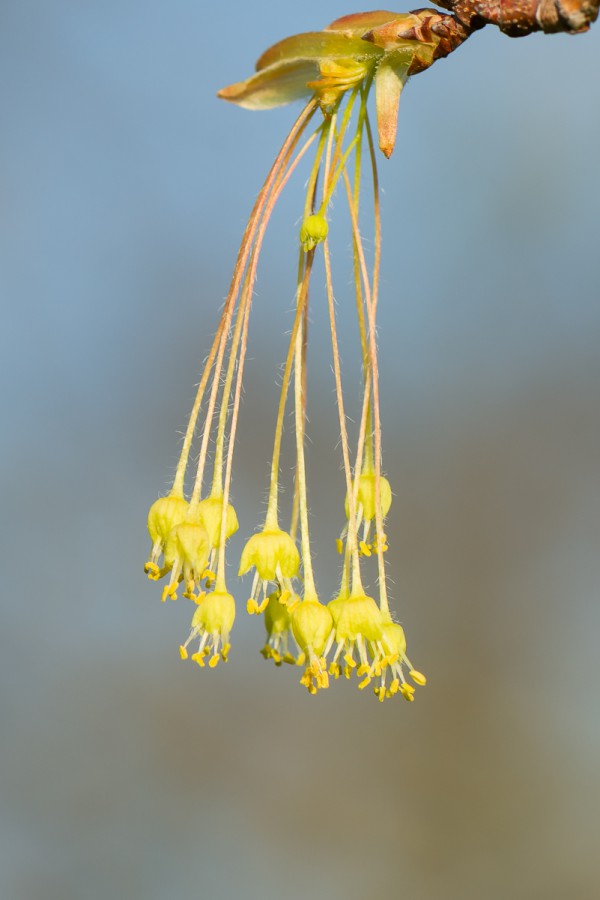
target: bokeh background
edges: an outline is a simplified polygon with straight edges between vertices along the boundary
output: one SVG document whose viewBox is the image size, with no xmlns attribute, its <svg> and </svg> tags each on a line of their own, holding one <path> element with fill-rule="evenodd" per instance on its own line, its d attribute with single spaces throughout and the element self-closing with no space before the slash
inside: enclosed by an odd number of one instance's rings
<svg viewBox="0 0 600 900">
<path fill-rule="evenodd" d="M 216 88 L 246 76 L 262 49 L 287 34 L 321 27 L 352 8 L 333 0 L 208 6 L 195 0 L 4 0 L 0 8 L 0 288 L 2 295 L 2 536 L 0 897 L 10 900 L 62 900 L 319 897 L 331 900 L 410 896 L 415 900 L 595 900 L 600 894 L 600 816 L 598 666 L 600 554 L 600 276 L 598 242 L 600 219 L 600 26 L 584 36 L 508 39 L 489 27 L 411 84 L 403 97 L 398 147 L 383 169 L 384 251 L 380 312 L 385 466 L 396 495 L 389 522 L 392 591 L 416 664 L 430 676 L 416 703 L 378 702 L 344 683 L 312 699 L 297 685 L 297 670 L 275 670 L 260 658 L 262 623 L 239 614 L 230 664 L 213 672 L 180 663 L 177 647 L 189 624 L 189 604 L 160 604 L 157 588 L 144 580 L 146 508 L 168 484 L 202 359 L 217 321 L 243 225 L 264 174 L 297 111 L 249 113 L 216 101 Z M 290 316 L 302 178 L 290 185 L 269 236 L 257 287 L 234 488 L 242 535 L 251 534 L 263 510 L 276 389 Z M 333 548 L 342 491 L 322 296 L 316 289 L 311 331 L 309 460 L 317 571 L 323 596 L 334 592 L 338 565 Z M 349 276 L 336 284 L 348 377 L 356 363 Z M 337 258 L 350 259 L 341 198 L 331 220 L 340 224 Z M 243 609 L 247 587 L 235 585 Z"/>
</svg>

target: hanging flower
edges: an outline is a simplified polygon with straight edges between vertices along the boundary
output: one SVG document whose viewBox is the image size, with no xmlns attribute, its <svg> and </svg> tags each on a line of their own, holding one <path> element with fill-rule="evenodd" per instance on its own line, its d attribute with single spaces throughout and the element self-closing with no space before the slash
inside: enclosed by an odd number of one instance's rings
<svg viewBox="0 0 600 900">
<path fill-rule="evenodd" d="M 281 586 L 281 590 L 290 589 L 292 579 L 297 575 L 300 563 L 299 552 L 291 536 L 279 529 L 264 530 L 252 536 L 243 549 L 238 575 L 245 575 L 252 567 L 256 570 L 250 598 L 247 605 L 247 610 L 250 614 L 263 612 L 268 602 L 267 591 L 270 582 L 276 582 Z M 257 598 L 262 584 L 263 599 L 259 604 Z"/>
<path fill-rule="evenodd" d="M 333 622 L 330 611 L 316 599 L 304 599 L 297 605 L 292 614 L 291 619 L 293 635 L 304 656 L 305 668 L 300 683 L 307 687 L 309 693 L 315 694 L 318 690 L 329 687 L 329 682 L 326 665 L 326 656 L 331 642 Z"/>
<path fill-rule="evenodd" d="M 229 639 L 235 616 L 235 602 L 233 596 L 223 590 L 217 590 L 208 594 L 202 599 L 193 616 L 190 634 L 184 644 L 180 646 L 180 655 L 183 660 L 188 658 L 187 648 L 191 641 L 199 639 L 198 648 L 191 657 L 200 667 L 204 667 L 206 657 L 212 669 L 217 665 L 220 659 L 227 662 L 230 645 Z"/>
<path fill-rule="evenodd" d="M 265 659 L 272 659 L 276 666 L 281 666 L 283 662 L 296 665 L 297 659 L 290 650 L 291 628 L 291 612 L 295 605 L 299 602 L 299 598 L 295 598 L 295 602 L 291 605 L 287 596 L 286 603 L 282 602 L 282 595 L 278 589 L 270 594 L 264 614 L 264 622 L 267 632 L 267 641 L 261 652 Z"/>
<path fill-rule="evenodd" d="M 152 543 L 150 557 L 143 569 L 151 580 L 158 580 L 168 569 L 161 570 L 160 559 L 164 552 L 167 540 L 171 529 L 185 519 L 188 508 L 188 502 L 180 495 L 171 495 L 160 498 L 153 503 L 148 514 L 147 526 Z"/>
</svg>

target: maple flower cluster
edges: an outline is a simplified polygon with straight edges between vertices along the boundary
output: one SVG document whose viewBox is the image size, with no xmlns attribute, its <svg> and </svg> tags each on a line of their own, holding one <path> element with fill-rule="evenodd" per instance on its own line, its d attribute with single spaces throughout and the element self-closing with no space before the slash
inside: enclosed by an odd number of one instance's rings
<svg viewBox="0 0 600 900">
<path fill-rule="evenodd" d="M 379 701 L 399 693 L 409 702 L 425 679 L 407 657 L 405 632 L 390 611 L 384 556 L 387 549 L 385 519 L 392 503 L 392 489 L 381 469 L 381 430 L 376 332 L 380 251 L 380 209 L 375 143 L 366 102 L 374 86 L 379 146 L 389 157 L 395 141 L 400 94 L 408 76 L 432 64 L 436 42 L 424 40 L 421 26 L 425 10 L 415 14 L 363 13 L 338 20 L 323 31 L 291 37 L 270 48 L 258 61 L 256 75 L 220 91 L 221 98 L 251 109 L 265 109 L 305 97 L 307 101 L 278 154 L 254 206 L 240 248 L 229 291 L 195 397 L 171 491 L 152 505 L 147 519 L 152 548 L 144 569 L 151 580 L 164 580 L 162 600 L 176 600 L 179 589 L 194 607 L 189 634 L 180 646 L 180 657 L 211 668 L 228 658 L 237 602 L 226 587 L 226 549 L 228 540 L 238 529 L 238 518 L 230 500 L 233 458 L 248 340 L 248 323 L 259 256 L 268 222 L 280 194 L 302 158 L 313 151 L 299 237 L 299 260 L 294 313 L 276 417 L 266 516 L 261 528 L 245 542 L 239 565 L 239 575 L 253 574 L 246 611 L 263 617 L 267 635 L 261 654 L 278 666 L 287 663 L 302 667 L 301 683 L 313 694 L 328 686 L 331 679 L 356 677 L 360 690 L 371 684 Z M 335 597 L 324 603 L 317 593 L 312 561 L 308 517 L 308 490 L 305 465 L 307 319 L 312 270 L 316 253 L 323 253 L 335 385 L 346 492 L 339 508 L 345 523 L 336 542 L 341 559 L 341 581 Z M 336 188 L 346 195 L 353 236 L 354 289 L 361 346 L 362 391 L 356 417 L 359 423 L 356 447 L 350 448 L 342 384 L 328 235 L 328 211 Z M 280 457 L 289 394 L 294 408 L 295 458 L 293 505 L 289 530 L 280 527 Z M 372 266 L 367 265 L 359 224 L 363 156 L 368 158 L 373 192 L 374 249 Z M 377 598 L 370 596 L 363 585 L 363 569 L 367 557 L 373 557 L 377 567 Z M 192 448 L 198 458 L 192 474 Z"/>
</svg>

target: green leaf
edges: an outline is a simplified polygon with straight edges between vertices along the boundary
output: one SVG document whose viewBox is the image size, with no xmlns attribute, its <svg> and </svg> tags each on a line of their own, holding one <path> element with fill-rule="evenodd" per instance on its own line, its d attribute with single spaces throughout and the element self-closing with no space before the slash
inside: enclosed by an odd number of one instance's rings
<svg viewBox="0 0 600 900">
<path fill-rule="evenodd" d="M 219 97 L 249 109 L 267 109 L 279 106 L 313 94 L 315 89 L 307 84 L 317 81 L 321 73 L 320 63 L 351 60 L 357 64 L 374 62 L 382 56 L 383 51 L 369 42 L 335 33 L 316 32 L 302 34 L 285 39 L 271 47 L 261 56 L 256 65 L 257 73 L 244 81 L 229 86 L 218 92 Z"/>
<path fill-rule="evenodd" d="M 262 54 L 256 65 L 257 72 L 276 63 L 303 60 L 310 60 L 352 58 L 358 63 L 370 59 L 377 59 L 381 54 L 381 49 L 376 47 L 371 43 L 356 37 L 351 37 L 333 32 L 310 32 L 286 38 L 274 45 Z"/>
</svg>

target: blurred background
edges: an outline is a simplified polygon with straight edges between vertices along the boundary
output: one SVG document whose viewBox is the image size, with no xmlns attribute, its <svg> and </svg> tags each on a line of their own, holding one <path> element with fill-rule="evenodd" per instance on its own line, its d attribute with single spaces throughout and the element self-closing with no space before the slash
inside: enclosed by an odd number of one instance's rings
<svg viewBox="0 0 600 900">
<path fill-rule="evenodd" d="M 398 145 L 390 162 L 382 161 L 384 234 L 380 330 L 385 468 L 396 494 L 388 525 L 393 602 L 407 630 L 410 656 L 430 679 L 413 704 L 377 701 L 344 682 L 312 699 L 298 684 L 298 670 L 276 670 L 259 656 L 263 623 L 239 613 L 229 665 L 208 672 L 180 662 L 177 647 L 189 627 L 189 603 L 160 604 L 158 588 L 144 579 L 147 508 L 169 483 L 204 354 L 214 331 L 246 216 L 297 109 L 252 114 L 216 100 L 217 88 L 247 76 L 261 51 L 287 34 L 319 28 L 353 8 L 331 0 L 210 6 L 189 0 L 104 0 L 100 2 L 5 0 L 0 7 L 0 288 L 2 296 L 2 537 L 0 897 L 7 900 L 155 900 L 185 896 L 353 900 L 385 895 L 425 900 L 594 900 L 600 895 L 598 654 L 600 558 L 599 268 L 600 26 L 583 36 L 509 39 L 490 27 L 410 84 L 403 97 Z M 263 513 L 278 377 L 290 326 L 302 177 L 291 183 L 270 230 L 256 291 L 233 488 L 241 529 L 232 543 L 231 562 Z M 325 599 L 335 591 L 338 561 L 334 549 L 343 487 L 322 293 L 314 289 L 309 386 L 311 509 L 319 587 Z M 351 380 L 356 362 L 346 213 L 340 196 L 331 219 L 340 225 L 335 255 L 346 267 L 337 282 L 345 371 Z M 229 576 L 243 612 L 248 586 L 235 581 Z"/>
</svg>

